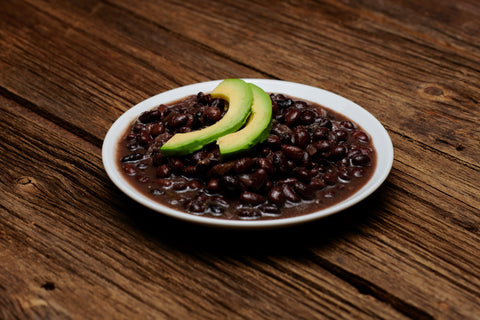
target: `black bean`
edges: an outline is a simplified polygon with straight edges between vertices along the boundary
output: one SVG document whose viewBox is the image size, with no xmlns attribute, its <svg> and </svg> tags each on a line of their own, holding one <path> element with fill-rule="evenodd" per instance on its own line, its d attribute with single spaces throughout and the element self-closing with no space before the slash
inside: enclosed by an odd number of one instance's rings
<svg viewBox="0 0 480 320">
<path fill-rule="evenodd" d="M 294 160 L 300 160 L 303 158 L 305 151 L 302 149 L 298 147 L 284 144 L 281 147 L 281 149 L 286 156 Z"/>
<path fill-rule="evenodd" d="M 176 158 L 169 158 L 169 166 L 172 170 L 176 172 L 180 172 L 183 171 L 185 165 L 184 165 L 182 161 Z"/>
<path fill-rule="evenodd" d="M 300 180 L 304 181 L 308 181 L 313 177 L 310 171 L 308 170 L 304 167 L 297 167 L 299 168 L 295 168 L 293 172 Z"/>
<path fill-rule="evenodd" d="M 310 200 L 314 198 L 315 196 L 314 190 L 313 187 L 312 187 L 300 182 L 297 182 L 293 184 L 293 187 L 297 194 L 299 194 L 303 199 Z"/>
<path fill-rule="evenodd" d="M 351 176 L 350 169 L 346 166 L 342 166 L 338 168 L 338 176 L 341 180 L 345 181 L 349 181 L 351 180 Z"/>
<path fill-rule="evenodd" d="M 262 203 L 266 201 L 266 199 L 264 196 L 257 193 L 249 192 L 250 191 L 245 191 L 241 193 L 240 197 L 240 201 L 243 201 L 241 202 L 250 204 L 254 205 L 257 205 Z"/>
<path fill-rule="evenodd" d="M 300 110 L 303 109 L 307 108 L 308 107 L 308 103 L 304 101 L 295 101 L 294 103 L 294 107 Z"/>
<path fill-rule="evenodd" d="M 170 176 L 172 171 L 170 167 L 166 165 L 161 165 L 157 168 L 156 172 L 157 176 L 161 178 L 167 177 Z"/>
<path fill-rule="evenodd" d="M 288 98 L 289 99 L 279 100 L 278 99 L 277 104 L 279 108 L 284 109 L 282 108 L 287 108 L 293 105 L 293 100 Z"/>
<path fill-rule="evenodd" d="M 215 106 L 213 106 L 206 109 L 206 116 L 210 121 L 215 122 L 221 119 L 222 114 L 221 110 L 217 107 Z"/>
<path fill-rule="evenodd" d="M 204 185 L 198 180 L 191 180 L 188 185 L 189 188 L 192 189 L 199 189 Z"/>
<path fill-rule="evenodd" d="M 167 162 L 167 157 L 160 153 L 155 153 L 152 157 L 152 161 L 154 166 L 158 166 Z"/>
<path fill-rule="evenodd" d="M 348 130 L 351 130 L 355 129 L 355 125 L 350 121 L 346 120 L 340 122 L 340 126 Z"/>
<path fill-rule="evenodd" d="M 317 116 L 317 115 L 314 111 L 310 110 L 307 109 L 302 112 L 300 116 L 300 122 L 306 125 L 310 124 L 314 122 Z"/>
<path fill-rule="evenodd" d="M 301 199 L 291 186 L 288 184 L 283 184 L 282 187 L 282 192 L 285 199 L 290 201 L 293 202 L 300 202 Z"/>
<path fill-rule="evenodd" d="M 327 140 L 323 140 L 315 142 L 314 141 L 313 145 L 317 150 L 321 152 L 330 150 L 330 142 Z"/>
<path fill-rule="evenodd" d="M 285 124 L 290 127 L 291 127 L 297 122 L 300 117 L 301 112 L 297 109 L 292 109 L 288 111 L 285 116 Z"/>
<path fill-rule="evenodd" d="M 326 185 L 324 181 L 323 180 L 318 178 L 315 178 L 311 180 L 310 185 L 313 188 L 317 190 L 323 189 Z"/>
<path fill-rule="evenodd" d="M 211 192 L 215 192 L 219 191 L 219 180 L 215 178 L 211 178 L 208 183 L 206 187 L 207 190 Z"/>
<path fill-rule="evenodd" d="M 256 161 L 257 160 L 247 157 L 243 157 L 245 158 L 241 158 L 234 162 L 233 171 L 237 173 L 242 173 L 246 172 L 252 168 L 255 165 Z"/>
<path fill-rule="evenodd" d="M 330 154 L 333 159 L 340 159 L 346 156 L 347 152 L 347 148 L 342 144 L 336 146 L 331 150 L 331 154 Z"/>
<path fill-rule="evenodd" d="M 257 161 L 258 166 L 266 171 L 268 175 L 274 175 L 276 171 L 275 167 L 274 166 L 270 161 L 265 158 L 258 158 Z"/>
<path fill-rule="evenodd" d="M 272 148 L 276 148 L 280 147 L 281 143 L 279 136 L 272 134 L 270 135 L 269 135 L 265 141 L 265 144 Z"/>
<path fill-rule="evenodd" d="M 353 165 L 358 166 L 368 166 L 370 163 L 370 158 L 368 155 L 362 154 L 358 154 L 358 155 L 353 156 L 351 160 Z"/>
<path fill-rule="evenodd" d="M 181 127 L 186 124 L 189 119 L 188 115 L 186 114 L 176 114 L 169 120 L 168 124 L 170 128 L 176 128 Z"/>
<path fill-rule="evenodd" d="M 365 133 L 361 131 L 354 131 L 356 132 L 352 133 L 352 137 L 361 142 L 366 143 L 369 141 L 369 136 Z"/>
<path fill-rule="evenodd" d="M 207 205 L 203 201 L 196 199 L 189 204 L 187 209 L 192 212 L 200 213 L 205 211 L 207 209 Z"/>
<path fill-rule="evenodd" d="M 294 129 L 294 135 L 293 133 L 294 143 L 295 145 L 301 148 L 305 148 L 310 142 L 310 135 L 306 128 L 302 127 L 299 126 Z"/>
<path fill-rule="evenodd" d="M 157 179 L 156 181 L 158 185 L 164 188 L 168 188 L 173 184 L 171 180 L 170 179 L 166 179 L 162 178 L 161 179 Z"/>
<path fill-rule="evenodd" d="M 219 108 L 219 109 L 223 110 L 225 107 L 225 100 L 218 98 L 216 98 L 212 100 L 211 105 L 213 107 Z"/>
<path fill-rule="evenodd" d="M 246 207 L 242 207 L 244 208 L 240 208 L 238 212 L 238 217 L 242 219 L 256 219 L 261 217 L 261 212 L 258 210 L 254 208 Z"/>
<path fill-rule="evenodd" d="M 150 128 L 150 135 L 151 133 L 152 137 L 155 137 L 165 132 L 165 128 L 163 124 L 159 123 L 154 123 Z"/>
<path fill-rule="evenodd" d="M 348 132 L 346 130 L 340 129 L 336 131 L 334 131 L 334 134 L 337 141 L 346 141 L 348 138 Z"/>
<path fill-rule="evenodd" d="M 221 188 L 225 188 L 226 191 L 231 192 L 237 192 L 242 189 L 240 180 L 238 177 L 231 175 L 224 175 L 219 180 Z"/>
<path fill-rule="evenodd" d="M 273 203 L 277 205 L 282 205 L 285 200 L 283 193 L 282 188 L 278 186 L 275 186 L 271 188 L 268 194 L 268 200 Z"/>
<path fill-rule="evenodd" d="M 323 118 L 318 120 L 318 125 L 319 123 L 320 127 L 325 127 L 331 129 L 332 127 L 332 123 L 329 119 Z"/>
<path fill-rule="evenodd" d="M 142 159 L 143 158 L 143 154 L 139 153 L 133 153 L 128 155 L 127 155 L 121 158 L 120 162 L 134 162 Z"/>
<path fill-rule="evenodd" d="M 267 179 L 267 174 L 265 169 L 260 169 L 255 172 L 250 174 L 243 174 L 239 176 L 239 178 L 242 183 L 247 189 L 257 191 L 261 189 L 264 185 Z"/>
<path fill-rule="evenodd" d="M 338 179 L 337 174 L 332 172 L 330 172 L 323 175 L 323 179 L 326 185 L 328 185 L 332 186 L 336 184 Z"/>
<path fill-rule="evenodd" d="M 148 132 L 144 131 L 141 131 L 137 136 L 137 141 L 140 145 L 145 146 L 147 146 L 152 140 L 152 138 Z"/>
</svg>

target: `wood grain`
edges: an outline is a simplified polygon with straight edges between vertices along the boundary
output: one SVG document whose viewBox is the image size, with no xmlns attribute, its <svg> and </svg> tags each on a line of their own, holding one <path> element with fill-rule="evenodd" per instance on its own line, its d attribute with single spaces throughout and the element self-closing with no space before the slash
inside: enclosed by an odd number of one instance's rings
<svg viewBox="0 0 480 320">
<path fill-rule="evenodd" d="M 0 319 L 217 319 L 478 319 L 480 312 L 480 147 L 480 54 L 479 31 L 480 5 L 475 1 L 329 1 L 294 0 L 290 1 L 142 1 L 132 5 L 131 1 L 10 0 L 0 2 L 0 163 Z M 364 106 L 386 126 L 395 147 L 395 164 L 385 184 L 365 201 L 335 216 L 295 228 L 246 232 L 199 227 L 160 216 L 129 200 L 110 182 L 102 167 L 100 149 L 105 133 L 116 118 L 133 105 L 154 94 L 186 84 L 228 77 L 264 77 L 300 82 L 336 92 Z"/>
</svg>

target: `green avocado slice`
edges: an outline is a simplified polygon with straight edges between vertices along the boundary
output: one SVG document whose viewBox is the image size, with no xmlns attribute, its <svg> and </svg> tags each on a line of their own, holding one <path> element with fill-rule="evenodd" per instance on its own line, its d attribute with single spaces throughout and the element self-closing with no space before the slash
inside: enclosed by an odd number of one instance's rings
<svg viewBox="0 0 480 320">
<path fill-rule="evenodd" d="M 166 156 L 177 156 L 189 154 L 201 149 L 206 145 L 216 140 L 220 137 L 236 131 L 244 125 L 250 113 L 253 97 L 251 87 L 244 81 L 240 79 L 224 79 L 211 93 L 212 97 L 217 98 L 221 98 L 227 100 L 229 105 L 228 109 L 223 118 L 214 124 L 203 129 L 186 133 L 177 133 L 161 147 L 161 152 Z"/>
<path fill-rule="evenodd" d="M 253 103 L 251 109 L 251 114 L 244 128 L 236 132 L 220 137 L 217 141 L 221 156 L 226 156 L 250 149 L 257 144 L 263 142 L 269 135 L 272 123 L 272 102 L 269 95 L 264 90 L 253 84 L 249 83 L 253 93 Z"/>
</svg>

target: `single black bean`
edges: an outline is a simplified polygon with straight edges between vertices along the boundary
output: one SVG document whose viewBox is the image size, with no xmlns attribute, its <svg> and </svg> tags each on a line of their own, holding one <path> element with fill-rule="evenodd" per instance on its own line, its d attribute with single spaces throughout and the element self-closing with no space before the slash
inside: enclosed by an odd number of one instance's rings
<svg viewBox="0 0 480 320">
<path fill-rule="evenodd" d="M 291 127 L 299 120 L 301 112 L 297 109 L 292 109 L 288 111 L 285 116 L 285 124 L 290 127 Z"/>
<path fill-rule="evenodd" d="M 282 192 L 285 199 L 290 201 L 293 202 L 300 202 L 301 199 L 291 186 L 288 184 L 283 184 L 282 187 Z"/>
<path fill-rule="evenodd" d="M 262 203 L 266 201 L 266 199 L 264 196 L 257 193 L 249 192 L 250 191 L 245 191 L 241 193 L 240 197 L 240 201 L 243 201 L 241 202 L 250 204 L 254 205 L 257 205 Z"/>
<path fill-rule="evenodd" d="M 340 122 L 340 126 L 348 130 L 351 130 L 355 129 L 355 126 L 352 122 L 347 120 L 344 120 Z"/>
<path fill-rule="evenodd" d="M 293 139 L 294 137 L 294 144 L 299 147 L 303 149 L 310 143 L 310 135 L 306 128 L 299 126 L 294 129 Z"/>
<path fill-rule="evenodd" d="M 168 123 L 169 127 L 172 128 L 176 128 L 181 127 L 186 124 L 189 119 L 189 118 L 187 114 L 177 114 L 171 118 Z"/>
<path fill-rule="evenodd" d="M 219 191 L 220 187 L 219 186 L 219 180 L 215 178 L 211 178 L 207 184 L 206 189 L 211 192 L 214 192 L 212 193 Z"/>
<path fill-rule="evenodd" d="M 245 158 L 241 158 L 235 161 L 233 168 L 233 171 L 237 173 L 244 173 L 251 169 L 255 164 L 256 162 L 256 160 L 252 158 L 248 157 L 243 157 Z"/>
<path fill-rule="evenodd" d="M 305 151 L 302 149 L 298 147 L 285 144 L 281 144 L 281 149 L 286 156 L 294 160 L 300 160 L 303 158 Z"/>
<path fill-rule="evenodd" d="M 159 179 L 157 179 L 156 182 L 158 185 L 164 188 L 168 188 L 172 186 L 172 180 L 163 178 Z"/>
<path fill-rule="evenodd" d="M 265 141 L 265 144 L 269 146 L 271 148 L 279 148 L 281 144 L 281 140 L 280 140 L 279 136 L 278 136 L 274 134 L 270 134 Z"/>
<path fill-rule="evenodd" d="M 355 155 L 351 160 L 353 165 L 358 166 L 368 166 L 370 163 L 370 158 L 368 155 L 362 154 L 357 154 L 359 155 Z"/>
<path fill-rule="evenodd" d="M 346 130 L 340 129 L 336 131 L 334 131 L 334 134 L 337 141 L 346 141 L 348 138 L 348 132 Z"/>
<path fill-rule="evenodd" d="M 170 176 L 172 171 L 170 167 L 164 164 L 159 166 L 156 171 L 156 175 L 161 178 L 164 178 Z"/>
<path fill-rule="evenodd" d="M 313 111 L 308 109 L 303 111 L 302 112 L 300 116 L 300 122 L 306 125 L 310 124 L 314 122 L 317 116 L 317 114 Z"/>
<path fill-rule="evenodd" d="M 330 154 L 333 159 L 340 159 L 346 156 L 347 152 L 347 148 L 342 144 L 336 146 L 331 150 L 331 154 Z"/>
<path fill-rule="evenodd" d="M 369 136 L 365 133 L 361 131 L 354 131 L 356 132 L 352 133 L 352 137 L 361 142 L 366 143 L 369 141 Z"/>
<path fill-rule="evenodd" d="M 165 128 L 163 124 L 159 123 L 154 123 L 150 128 L 150 133 L 152 137 L 155 137 L 165 132 Z"/>
<path fill-rule="evenodd" d="M 210 121 L 214 122 L 219 121 L 222 115 L 222 111 L 219 108 L 215 106 L 212 106 L 206 109 L 206 116 Z"/>
<path fill-rule="evenodd" d="M 330 131 L 327 127 L 317 127 L 313 130 L 312 134 L 312 138 L 315 140 L 323 140 L 327 139 Z"/>
<path fill-rule="evenodd" d="M 285 200 L 282 189 L 278 186 L 275 186 L 271 188 L 268 194 L 268 200 L 272 203 L 276 204 L 277 205 L 282 205 Z"/>
</svg>

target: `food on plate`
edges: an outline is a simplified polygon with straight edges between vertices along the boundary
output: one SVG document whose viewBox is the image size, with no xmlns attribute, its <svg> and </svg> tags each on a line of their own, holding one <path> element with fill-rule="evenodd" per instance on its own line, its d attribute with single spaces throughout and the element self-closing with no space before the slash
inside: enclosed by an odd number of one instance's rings
<svg viewBox="0 0 480 320">
<path fill-rule="evenodd" d="M 364 186 L 373 174 L 377 157 L 369 134 L 352 120 L 319 104 L 278 93 L 266 93 L 260 88 L 247 84 L 248 90 L 238 80 L 227 87 L 208 93 L 201 92 L 167 104 L 163 104 L 141 114 L 126 131 L 118 146 L 119 165 L 124 176 L 138 191 L 166 206 L 195 215 L 221 219 L 250 220 L 287 218 L 311 213 L 331 206 L 347 198 Z M 235 105 L 242 104 L 241 111 L 235 112 L 241 120 L 230 120 L 236 129 L 220 130 L 210 134 L 210 139 L 173 140 L 177 135 L 194 134 L 217 127 L 231 112 Z M 249 100 L 247 92 L 253 92 L 249 107 L 245 107 Z"/>
<path fill-rule="evenodd" d="M 220 137 L 236 131 L 243 126 L 250 113 L 253 97 L 251 87 L 245 81 L 238 79 L 226 79 L 219 84 L 211 93 L 211 97 L 224 99 L 228 104 L 228 110 L 220 120 L 210 126 L 194 131 L 183 133 L 177 133 L 161 147 L 161 153 L 167 156 L 189 154 L 200 149 L 204 146 L 216 140 Z"/>
</svg>

